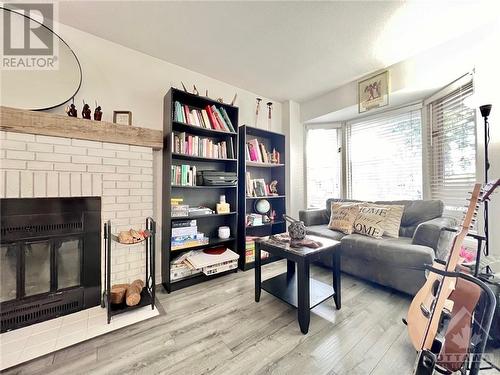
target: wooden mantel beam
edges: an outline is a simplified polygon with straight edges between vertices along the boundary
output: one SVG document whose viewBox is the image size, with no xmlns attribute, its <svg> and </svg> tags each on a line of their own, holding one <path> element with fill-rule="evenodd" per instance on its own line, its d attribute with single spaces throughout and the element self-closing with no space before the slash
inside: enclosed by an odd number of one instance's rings
<svg viewBox="0 0 500 375">
<path fill-rule="evenodd" d="M 161 149 L 163 146 L 163 138 L 162 131 L 133 126 L 119 125 L 111 122 L 88 120 L 44 112 L 24 110 L 0 106 L 0 130 L 12 132 L 25 133 L 70 138 L 132 145 L 150 147 L 154 149 Z"/>
</svg>

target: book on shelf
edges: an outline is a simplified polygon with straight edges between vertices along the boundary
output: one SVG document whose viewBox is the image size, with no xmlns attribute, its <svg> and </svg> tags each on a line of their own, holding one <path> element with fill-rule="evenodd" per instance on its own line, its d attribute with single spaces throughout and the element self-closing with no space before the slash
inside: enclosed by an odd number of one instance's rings
<svg viewBox="0 0 500 375">
<path fill-rule="evenodd" d="M 194 107 L 175 101 L 174 106 L 174 113 L 173 117 L 175 121 L 203 128 L 234 133 L 235 129 L 227 113 L 223 107 L 218 107 L 214 105 L 208 105 L 202 109 Z"/>
<path fill-rule="evenodd" d="M 255 261 L 255 240 L 259 238 L 260 237 L 246 236 L 245 241 L 245 263 L 251 263 Z M 262 251 L 261 249 L 261 259 L 266 259 L 269 257 L 269 253 L 266 251 Z"/>
<path fill-rule="evenodd" d="M 251 172 L 247 172 L 245 177 L 246 181 L 246 197 L 265 197 L 276 196 L 278 195 L 276 191 L 272 192 L 271 191 L 270 183 L 269 185 L 263 178 L 255 179 L 251 179 Z M 275 179 L 274 184 L 276 189 L 277 182 Z M 271 181 L 271 186 L 273 183 Z"/>
<path fill-rule="evenodd" d="M 186 165 L 171 165 L 171 185 L 188 186 L 196 186 L 196 173 L 197 171 L 196 166 Z"/>
<path fill-rule="evenodd" d="M 187 205 L 178 205 L 176 206 L 172 206 L 171 212 L 171 216 L 172 218 L 187 217 L 189 216 L 189 210 L 188 212 L 189 206 Z"/>
<path fill-rule="evenodd" d="M 198 229 L 197 224 L 193 226 L 176 227 L 172 226 L 171 232 L 171 236 L 172 238 L 176 237 L 189 236 L 196 236 L 198 233 Z"/>
<path fill-rule="evenodd" d="M 174 131 L 172 139 L 172 148 L 173 152 L 179 154 L 209 158 L 229 159 L 233 159 L 235 154 L 232 138 L 227 141 L 221 141 L 217 142 L 216 140 L 210 138 L 191 135 L 184 132 L 175 133 Z"/>
<path fill-rule="evenodd" d="M 214 212 L 212 209 L 205 207 L 201 206 L 197 206 L 199 207 L 189 207 L 188 211 L 189 215 L 190 216 L 209 215 L 214 214 Z"/>
<path fill-rule="evenodd" d="M 267 164 L 280 164 L 280 153 L 275 149 L 271 152 L 268 151 L 264 143 L 260 142 L 256 139 L 252 139 L 247 142 L 246 147 L 245 153 L 247 161 L 251 161 L 256 162 Z"/>
<path fill-rule="evenodd" d="M 185 249 L 198 246 L 205 245 L 209 243 L 209 238 L 207 237 L 201 237 L 203 238 L 192 239 L 176 240 L 172 239 L 171 245 L 171 249 L 172 251 Z"/>
<path fill-rule="evenodd" d="M 198 221 L 190 219 L 192 220 L 181 220 L 172 222 L 172 228 L 176 228 L 193 227 L 197 227 L 197 222 Z"/>
</svg>

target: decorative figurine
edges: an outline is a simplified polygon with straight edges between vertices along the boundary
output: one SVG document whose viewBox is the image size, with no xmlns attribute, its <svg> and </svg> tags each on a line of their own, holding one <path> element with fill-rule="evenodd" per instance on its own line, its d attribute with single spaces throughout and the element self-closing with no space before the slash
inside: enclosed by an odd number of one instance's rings
<svg viewBox="0 0 500 375">
<path fill-rule="evenodd" d="M 193 94 L 199 96 L 199 93 L 195 85 L 193 83 Z"/>
<path fill-rule="evenodd" d="M 95 101 L 96 107 L 95 111 L 94 112 L 94 120 L 99 121 L 101 121 L 103 112 L 102 114 L 101 106 L 98 106 L 97 101 Z"/>
<path fill-rule="evenodd" d="M 217 102 L 224 104 L 223 98 L 222 97 L 218 97 L 220 98 L 217 98 Z"/>
<path fill-rule="evenodd" d="M 289 235 L 292 240 L 302 240 L 305 238 L 306 234 L 306 228 L 304 224 L 304 222 L 297 220 L 285 214 L 283 214 L 283 218 L 290 223 L 288 227 L 288 231 Z"/>
<path fill-rule="evenodd" d="M 277 186 L 278 182 L 277 180 L 272 180 L 269 186 L 270 195 L 271 194 L 273 196 L 278 196 Z"/>
<path fill-rule="evenodd" d="M 255 127 L 257 127 L 258 123 L 258 117 L 260 109 L 260 104 L 262 100 L 261 98 L 256 98 L 256 104 L 255 121 Z"/>
<path fill-rule="evenodd" d="M 279 151 L 278 153 L 274 147 L 272 153 L 270 153 L 270 162 L 273 164 L 279 164 L 280 162 L 280 158 Z"/>
<path fill-rule="evenodd" d="M 267 102 L 268 110 L 268 130 L 272 129 L 271 128 L 272 109 L 272 104 L 274 103 L 270 102 Z"/>
<path fill-rule="evenodd" d="M 68 116 L 73 117 L 77 117 L 77 110 L 74 104 L 74 98 L 72 98 L 72 103 L 68 106 L 67 106 L 65 110 L 68 115 Z"/>
<path fill-rule="evenodd" d="M 90 106 L 83 101 L 84 107 L 83 105 L 82 113 L 82 117 L 85 119 L 91 119 L 91 111 Z"/>
<path fill-rule="evenodd" d="M 232 105 L 230 106 L 234 106 L 235 102 L 237 98 L 237 93 L 235 93 L 235 94 L 230 104 Z"/>
<path fill-rule="evenodd" d="M 276 211 L 273 209 L 269 215 L 270 220 L 271 220 L 273 223 L 276 217 Z"/>
</svg>

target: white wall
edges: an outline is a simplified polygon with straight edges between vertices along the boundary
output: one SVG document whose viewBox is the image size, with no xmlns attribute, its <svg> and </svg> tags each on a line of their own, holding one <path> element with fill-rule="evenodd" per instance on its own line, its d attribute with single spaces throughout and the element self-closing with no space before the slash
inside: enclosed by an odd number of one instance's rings
<svg viewBox="0 0 500 375">
<path fill-rule="evenodd" d="M 304 161 L 305 141 L 305 130 L 300 119 L 300 105 L 292 101 L 283 102 L 283 131 L 287 138 L 286 149 L 287 176 L 286 180 L 287 200 L 287 213 L 298 220 L 298 212 L 306 207 L 305 196 L 305 165 Z"/>
<path fill-rule="evenodd" d="M 255 99 L 260 96 L 265 104 L 269 101 L 274 102 L 273 107 L 271 130 L 281 132 L 281 104 L 273 100 L 169 63 L 73 28 L 65 25 L 59 25 L 58 32 L 73 50 L 79 59 L 83 70 L 83 80 L 81 88 L 74 99 L 80 118 L 83 98 L 93 109 L 95 99 L 103 109 L 103 120 L 112 121 L 112 110 L 132 110 L 133 125 L 155 129 L 163 129 L 163 98 L 171 86 L 182 88 L 181 81 L 191 90 L 194 83 L 201 94 L 205 94 L 205 90 L 209 89 L 209 96 L 213 98 L 222 97 L 227 104 L 231 101 L 236 92 L 238 96 L 235 105 L 239 107 L 239 124 L 255 125 Z M 161 234 L 161 151 L 154 151 L 154 216 L 158 223 L 157 229 Z M 261 110 L 257 127 L 268 129 L 267 110 Z M 57 113 L 64 113 L 64 106 L 50 111 Z M 157 248 L 161 248 L 160 241 L 161 236 L 157 236 Z"/>
</svg>

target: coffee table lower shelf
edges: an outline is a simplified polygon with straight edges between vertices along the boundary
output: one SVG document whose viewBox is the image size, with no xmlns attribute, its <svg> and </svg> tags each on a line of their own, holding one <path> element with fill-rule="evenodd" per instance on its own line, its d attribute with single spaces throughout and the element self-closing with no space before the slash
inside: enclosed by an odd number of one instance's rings
<svg viewBox="0 0 500 375">
<path fill-rule="evenodd" d="M 292 277 L 288 278 L 287 273 L 283 273 L 276 276 L 262 281 L 261 289 L 264 290 L 288 304 L 296 308 L 298 307 L 297 290 L 297 278 L 296 274 Z M 332 286 L 317 280 L 310 278 L 310 309 L 312 309 L 326 300 L 334 296 L 334 291 Z"/>
</svg>

